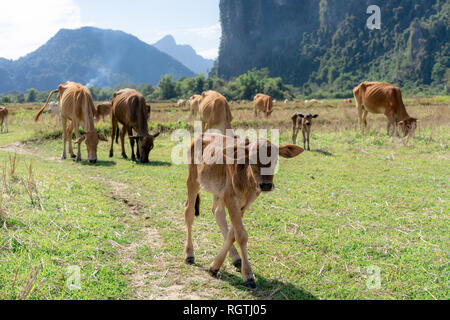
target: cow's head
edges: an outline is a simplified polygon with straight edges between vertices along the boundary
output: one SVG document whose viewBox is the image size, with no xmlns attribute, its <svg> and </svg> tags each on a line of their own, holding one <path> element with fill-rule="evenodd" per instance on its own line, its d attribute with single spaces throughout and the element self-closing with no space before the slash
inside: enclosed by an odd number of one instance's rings
<svg viewBox="0 0 450 320">
<path fill-rule="evenodd" d="M 302 118 L 305 125 L 309 127 L 312 125 L 312 119 L 314 119 L 318 117 L 320 115 L 313 115 L 309 113 L 305 115 L 301 114 L 299 114 L 300 118 Z"/>
<path fill-rule="evenodd" d="M 106 137 L 102 135 L 95 131 L 92 131 L 87 133 L 75 141 L 74 143 L 79 145 L 80 144 L 84 141 L 86 143 L 88 155 L 88 160 L 91 164 L 95 164 L 97 161 L 97 150 L 99 141 L 108 141 Z"/>
<path fill-rule="evenodd" d="M 417 124 L 418 120 L 410 117 L 410 118 L 407 119 L 402 121 L 399 121 L 398 124 L 401 128 L 404 134 L 404 137 L 409 137 L 414 138 L 416 129 L 417 129 Z"/>
<path fill-rule="evenodd" d="M 148 163 L 149 161 L 149 155 L 151 151 L 154 147 L 154 140 L 160 135 L 160 131 L 154 135 L 137 136 L 133 136 L 129 138 L 135 140 L 138 144 L 140 159 L 141 163 Z"/>
<path fill-rule="evenodd" d="M 249 166 L 251 175 L 256 185 L 257 192 L 269 192 L 274 190 L 275 186 L 273 180 L 278 164 L 279 156 L 286 158 L 293 158 L 301 154 L 305 150 L 297 145 L 283 145 L 278 147 L 266 140 L 261 140 L 248 144 L 244 147 L 235 149 L 235 163 L 238 175 L 244 174 L 245 171 Z"/>
</svg>

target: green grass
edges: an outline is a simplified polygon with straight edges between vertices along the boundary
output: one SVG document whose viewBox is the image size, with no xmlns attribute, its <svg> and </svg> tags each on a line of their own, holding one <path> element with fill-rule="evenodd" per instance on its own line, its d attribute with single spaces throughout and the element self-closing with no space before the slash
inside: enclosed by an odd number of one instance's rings
<svg viewBox="0 0 450 320">
<path fill-rule="evenodd" d="M 449 180 L 450 172 L 448 143 L 450 136 L 448 125 L 424 126 L 407 147 L 397 139 L 386 136 L 383 130 L 372 130 L 365 138 L 353 130 L 342 129 L 336 132 L 316 129 L 312 138 L 312 151 L 291 160 L 281 160 L 280 169 L 275 179 L 276 191 L 260 196 L 244 216 L 244 223 L 249 235 L 249 257 L 258 285 L 257 291 L 248 291 L 242 285 L 241 276 L 227 260 L 217 279 L 210 277 L 206 271 L 224 242 L 211 212 L 212 196 L 202 192 L 201 216 L 194 223 L 195 266 L 184 265 L 185 230 L 183 212 L 186 195 L 187 166 L 171 164 L 170 156 L 173 145 L 168 132 L 158 139 L 149 165 L 141 165 L 116 157 L 108 159 L 109 143 L 101 143 L 99 153 L 100 163 L 94 166 L 57 160 L 61 152 L 61 141 L 49 139 L 46 135 L 52 127 L 46 120 L 41 124 L 31 125 L 29 115 L 11 123 L 9 135 L 0 134 L 0 147 L 16 141 L 32 141 L 22 147 L 30 154 L 19 154 L 15 175 L 10 174 L 9 154 L 0 149 L 0 167 L 6 168 L 1 175 L 3 225 L 0 229 L 0 298 L 19 298 L 30 272 L 41 266 L 33 287 L 38 287 L 36 291 L 25 297 L 31 299 L 198 299 L 449 299 Z M 70 291 L 66 288 L 67 266 L 80 266 L 82 275 L 81 290 Z M 367 269 L 371 266 L 380 267 L 381 289 L 367 288 Z M 26 190 L 32 184 L 27 166 L 31 160 L 36 189 L 30 198 Z M 290 135 L 286 128 L 281 138 L 283 143 L 289 143 Z M 16 271 L 18 280 L 12 290 Z M 81 154 L 86 157 L 85 145 Z M 320 117 L 327 118 L 324 110 Z"/>
</svg>

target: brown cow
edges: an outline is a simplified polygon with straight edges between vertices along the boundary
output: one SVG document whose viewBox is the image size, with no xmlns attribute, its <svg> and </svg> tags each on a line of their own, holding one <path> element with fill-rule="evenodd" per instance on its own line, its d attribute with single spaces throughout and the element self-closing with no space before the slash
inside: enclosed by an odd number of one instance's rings
<svg viewBox="0 0 450 320">
<path fill-rule="evenodd" d="M 118 122 L 120 122 L 123 126 L 120 136 L 121 140 L 122 157 L 126 159 L 128 158 L 125 151 L 124 140 L 126 133 L 129 137 L 132 153 L 132 160 L 136 162 L 136 157 L 134 151 L 135 142 L 137 142 L 137 158 L 143 163 L 149 163 L 149 154 L 154 146 L 154 139 L 159 136 L 159 132 L 154 135 L 150 135 L 149 132 L 147 119 L 149 118 L 150 107 L 145 101 L 144 96 L 134 89 L 124 89 L 115 93 L 112 102 L 112 139 L 110 153 L 110 157 L 113 157 L 114 151 L 114 139 L 119 130 Z M 137 133 L 133 137 L 133 129 Z"/>
<path fill-rule="evenodd" d="M 191 116 L 194 117 L 199 113 L 199 105 L 202 98 L 202 96 L 200 95 L 193 95 L 187 102 L 188 106 L 189 105 L 191 113 Z"/>
<path fill-rule="evenodd" d="M 310 151 L 310 137 L 311 133 L 312 119 L 316 119 L 319 115 L 313 115 L 309 113 L 305 115 L 304 115 L 300 113 L 296 113 L 292 118 L 293 124 L 293 135 L 292 140 L 294 144 L 296 144 L 297 138 L 298 133 L 301 127 L 302 132 L 304 148 L 306 149 L 306 141 L 307 143 L 307 150 Z"/>
<path fill-rule="evenodd" d="M 69 145 L 69 152 L 72 158 L 76 158 L 77 162 L 81 161 L 81 154 L 80 145 L 84 140 L 86 144 L 88 153 L 88 159 L 90 163 L 97 163 L 97 149 L 99 140 L 108 141 L 105 137 L 99 134 L 95 128 L 94 123 L 94 117 L 96 113 L 95 107 L 89 89 L 78 83 L 72 82 L 67 82 L 64 84 L 59 85 L 57 90 L 51 91 L 49 95 L 46 103 L 35 116 L 34 121 L 37 122 L 40 116 L 48 105 L 53 94 L 58 93 L 57 97 L 60 107 L 63 132 L 63 148 L 62 159 L 66 159 L 66 142 L 68 139 Z M 74 143 L 78 145 L 78 151 L 77 156 L 74 155 L 72 147 L 72 135 L 73 129 L 75 129 L 76 139 Z M 85 131 L 85 135 L 81 136 L 79 129 L 81 123 Z M 70 123 L 68 127 L 69 120 Z"/>
<path fill-rule="evenodd" d="M 367 127 L 367 120 L 366 120 L 368 113 L 383 114 L 388 118 L 387 134 L 390 135 L 390 127 L 394 126 L 394 134 L 398 136 L 398 130 L 397 125 L 400 125 L 405 137 L 413 137 L 417 126 L 417 119 L 410 117 L 406 110 L 405 106 L 402 99 L 402 94 L 399 87 L 387 83 L 377 82 L 364 82 L 359 85 L 353 91 L 358 111 L 360 127 L 363 133 Z"/>
<path fill-rule="evenodd" d="M 224 134 L 226 134 L 227 129 L 231 129 L 232 114 L 228 103 L 226 98 L 218 92 L 210 90 L 202 93 L 201 98 L 199 98 L 199 116 L 203 123 L 203 131 L 211 129 L 215 129 L 219 130 Z"/>
<path fill-rule="evenodd" d="M 273 111 L 273 102 L 271 97 L 267 95 L 261 94 L 257 94 L 254 98 L 254 105 L 255 117 L 258 117 L 258 112 L 262 112 L 266 114 L 266 118 L 269 118 Z"/>
<path fill-rule="evenodd" d="M 96 106 L 96 114 L 95 121 L 99 121 L 101 116 L 103 121 L 105 121 L 105 117 L 110 116 L 112 111 L 112 104 L 110 103 L 101 103 Z"/>
<path fill-rule="evenodd" d="M 0 124 L 1 130 L 0 132 L 3 132 L 3 127 L 5 123 L 6 134 L 8 131 L 7 121 L 8 115 L 8 111 L 6 107 L 0 107 Z"/>
<path fill-rule="evenodd" d="M 200 198 L 199 192 L 201 187 L 214 195 L 213 210 L 217 224 L 218 224 L 225 239 L 224 247 L 216 257 L 210 268 L 210 274 L 216 275 L 223 263 L 229 252 L 233 263 L 238 268 L 242 266 L 243 281 L 248 288 L 255 288 L 256 284 L 249 263 L 247 253 L 247 246 L 248 236 L 242 222 L 242 218 L 245 212 L 261 193 L 274 190 L 273 178 L 279 155 L 285 158 L 294 158 L 305 150 L 295 145 L 286 145 L 278 147 L 265 140 L 261 140 L 250 143 L 248 139 L 244 141 L 233 137 L 207 133 L 197 137 L 190 148 L 190 160 L 187 184 L 188 197 L 185 210 L 185 220 L 187 228 L 187 238 L 185 250 L 187 264 L 194 264 L 194 250 L 192 240 L 192 227 L 194 220 L 194 215 L 199 216 Z M 226 219 L 225 206 L 228 210 L 232 226 L 229 230 Z M 242 256 L 242 260 L 232 243 L 236 241 L 239 246 Z"/>
</svg>

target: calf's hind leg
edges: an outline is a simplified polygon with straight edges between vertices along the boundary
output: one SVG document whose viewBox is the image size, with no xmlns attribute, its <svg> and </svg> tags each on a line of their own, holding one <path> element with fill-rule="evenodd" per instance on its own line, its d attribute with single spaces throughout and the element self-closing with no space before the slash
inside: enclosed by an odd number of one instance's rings
<svg viewBox="0 0 450 320">
<path fill-rule="evenodd" d="M 187 182 L 188 198 L 186 204 L 184 215 L 185 215 L 185 221 L 187 229 L 187 238 L 185 247 L 185 251 L 186 257 L 185 262 L 188 264 L 194 264 L 194 251 L 192 239 L 192 227 L 195 217 L 196 209 L 199 210 L 198 205 L 200 186 L 196 180 L 197 176 L 195 165 L 189 165 L 189 174 Z"/>
</svg>

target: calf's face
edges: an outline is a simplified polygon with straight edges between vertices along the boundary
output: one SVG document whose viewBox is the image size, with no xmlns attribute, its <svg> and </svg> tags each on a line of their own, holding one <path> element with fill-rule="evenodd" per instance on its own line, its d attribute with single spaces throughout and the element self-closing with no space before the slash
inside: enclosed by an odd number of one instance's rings
<svg viewBox="0 0 450 320">
<path fill-rule="evenodd" d="M 299 155 L 305 150 L 300 147 L 295 145 L 285 145 L 278 147 L 266 141 L 264 142 L 249 146 L 249 161 L 253 178 L 254 178 L 258 192 L 269 192 L 274 190 L 275 188 L 273 181 L 278 162 L 279 156 L 286 158 L 293 158 Z"/>
<path fill-rule="evenodd" d="M 411 118 L 407 119 L 398 123 L 400 126 L 403 132 L 405 137 L 410 136 L 408 137 L 414 138 L 416 129 L 417 129 L 417 124 L 418 120 L 414 118 Z"/>
<path fill-rule="evenodd" d="M 312 123 L 312 119 L 314 119 L 318 117 L 320 115 L 313 115 L 309 113 L 305 115 L 301 114 L 300 115 L 300 116 L 303 120 L 303 124 L 307 126 L 307 127 L 311 127 Z"/>
</svg>

